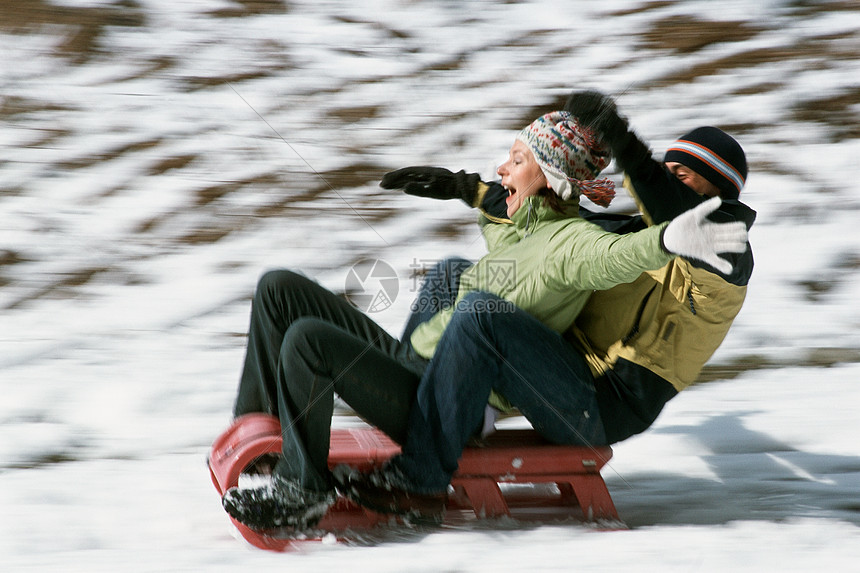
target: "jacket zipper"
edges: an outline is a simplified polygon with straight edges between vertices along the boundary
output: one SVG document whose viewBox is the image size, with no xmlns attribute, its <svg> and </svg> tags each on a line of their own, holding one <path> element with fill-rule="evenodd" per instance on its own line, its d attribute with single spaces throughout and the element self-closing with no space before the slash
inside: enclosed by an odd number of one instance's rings
<svg viewBox="0 0 860 573">
<path fill-rule="evenodd" d="M 528 237 L 531 233 L 529 229 L 530 225 L 530 221 L 532 213 L 532 201 L 529 201 L 528 204 L 527 218 L 525 227 L 524 232 L 524 237 Z"/>
<path fill-rule="evenodd" d="M 622 344 L 625 345 L 639 333 L 639 327 L 644 311 L 646 305 L 649 299 L 651 294 L 656 287 L 653 287 L 643 299 L 637 314 L 634 325 L 631 329 L 622 339 Z"/>
</svg>

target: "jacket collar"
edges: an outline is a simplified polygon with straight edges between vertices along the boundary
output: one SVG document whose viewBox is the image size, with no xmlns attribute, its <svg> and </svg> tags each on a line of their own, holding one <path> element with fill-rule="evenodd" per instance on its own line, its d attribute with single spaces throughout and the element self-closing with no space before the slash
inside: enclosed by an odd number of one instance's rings
<svg viewBox="0 0 860 573">
<path fill-rule="evenodd" d="M 744 222 L 749 230 L 752 226 L 756 218 L 757 213 L 752 208 L 736 199 L 724 199 L 719 209 L 729 213 L 736 219 Z"/>
<path fill-rule="evenodd" d="M 511 218 L 520 236 L 528 236 L 535 229 L 538 224 L 561 219 L 579 218 L 579 201 L 578 197 L 562 202 L 564 213 L 560 213 L 545 204 L 543 197 L 537 196 L 532 196 L 527 198 Z"/>
</svg>

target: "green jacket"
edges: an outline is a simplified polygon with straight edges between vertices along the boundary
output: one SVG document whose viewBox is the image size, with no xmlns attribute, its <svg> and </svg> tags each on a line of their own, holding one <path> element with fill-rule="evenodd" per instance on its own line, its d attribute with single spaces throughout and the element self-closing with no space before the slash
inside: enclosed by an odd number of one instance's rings
<svg viewBox="0 0 860 573">
<path fill-rule="evenodd" d="M 468 292 L 483 291 L 494 293 L 533 315 L 547 326 L 560 333 L 569 329 L 593 291 L 607 289 L 615 285 L 635 280 L 643 271 L 661 268 L 676 257 L 662 248 L 661 235 L 666 224 L 657 225 L 640 232 L 622 235 L 607 232 L 580 217 L 577 200 L 565 203 L 565 213 L 559 213 L 544 205 L 541 197 L 529 197 L 512 218 L 513 225 L 492 224 L 483 214 L 478 218 L 490 252 L 462 274 L 457 299 L 458 304 Z M 450 321 L 454 311 L 453 307 L 440 312 L 413 332 L 410 341 L 416 352 L 427 359 L 431 358 L 442 334 Z"/>
</svg>

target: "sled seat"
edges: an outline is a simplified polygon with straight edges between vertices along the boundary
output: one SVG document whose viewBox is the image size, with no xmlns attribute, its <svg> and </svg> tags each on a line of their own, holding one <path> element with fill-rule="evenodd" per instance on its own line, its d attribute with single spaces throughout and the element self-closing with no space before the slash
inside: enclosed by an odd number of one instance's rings
<svg viewBox="0 0 860 573">
<path fill-rule="evenodd" d="M 611 447 L 588 447 L 555 445 L 545 440 L 535 430 L 499 430 L 487 438 L 482 446 L 466 448 L 459 462 L 459 468 L 452 480 L 454 504 L 472 509 L 478 518 L 514 515 L 512 510 L 578 506 L 585 521 L 618 520 L 618 514 L 600 471 L 612 456 Z M 532 487 L 510 487 L 514 484 L 530 484 Z M 555 486 L 548 488 L 534 487 L 538 484 Z"/>
<path fill-rule="evenodd" d="M 600 471 L 613 454 L 611 448 L 562 446 L 549 443 L 533 430 L 499 430 L 478 447 L 466 447 L 459 463 L 459 468 L 452 480 L 453 492 L 449 499 L 447 520 L 470 515 L 475 519 L 508 516 L 529 520 L 533 514 L 545 517 L 548 510 L 557 516 L 562 511 L 565 517 L 578 507 L 581 518 L 587 521 L 619 522 L 617 512 Z M 213 444 L 209 459 L 211 478 L 219 494 L 238 484 L 239 476 L 263 455 L 281 452 L 280 424 L 276 417 L 263 414 L 248 414 L 237 419 Z M 345 464 L 360 470 L 367 470 L 382 464 L 400 451 L 399 446 L 376 428 L 331 429 L 329 467 Z M 331 532 L 371 528 L 392 521 L 392 517 L 371 512 L 340 496 L 318 526 L 320 531 Z M 254 531 L 233 520 L 239 532 L 252 544 L 261 548 L 281 551 L 290 548 L 296 541 Z"/>
<path fill-rule="evenodd" d="M 513 515 L 512 510 L 573 507 L 578 505 L 586 521 L 617 520 L 618 515 L 600 471 L 613 454 L 610 447 L 594 448 L 552 445 L 533 430 L 499 430 L 478 447 L 466 447 L 451 483 L 453 490 L 448 509 L 471 510 L 476 518 L 490 518 Z M 376 428 L 332 429 L 329 467 L 344 464 L 363 470 L 381 465 L 400 450 L 399 446 Z M 514 484 L 537 484 L 554 485 L 556 489 L 535 487 L 509 487 Z"/>
</svg>

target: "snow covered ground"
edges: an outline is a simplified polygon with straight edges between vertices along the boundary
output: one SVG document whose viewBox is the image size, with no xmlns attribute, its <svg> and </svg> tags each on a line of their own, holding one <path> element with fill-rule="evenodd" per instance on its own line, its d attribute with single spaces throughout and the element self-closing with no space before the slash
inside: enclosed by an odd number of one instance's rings
<svg viewBox="0 0 860 573">
<path fill-rule="evenodd" d="M 860 557 L 860 385 L 860 127 L 860 5 L 844 1 L 522 1 L 518 2 L 182 0 L 0 0 L 0 393 L 0 562 L 4 571 L 233 571 L 243 567 L 311 571 L 768 571 L 853 570 Z M 600 532 L 574 525 L 516 526 L 503 523 L 396 538 L 369 546 L 318 544 L 299 554 L 264 553 L 234 538 L 204 465 L 208 445 L 228 424 L 244 348 L 250 296 L 259 274 L 273 266 L 299 269 L 335 290 L 343 290 L 349 267 L 362 258 L 384 260 L 401 279 L 393 305 L 373 316 L 397 335 L 415 290 L 414 271 L 449 253 L 478 258 L 484 249 L 471 212 L 458 202 L 437 202 L 386 192 L 375 185 L 383 172 L 403 165 L 428 163 L 490 174 L 522 125 L 555 106 L 575 87 L 595 87 L 614 94 L 638 131 L 660 152 L 670 140 L 700 124 L 715 124 L 735 134 L 746 149 L 752 170 L 743 197 L 760 214 L 751 234 L 757 265 L 745 307 L 699 384 L 671 402 L 652 430 L 618 445 L 604 475 L 628 531 Z M 623 198 L 612 209 L 631 209 Z"/>
</svg>

